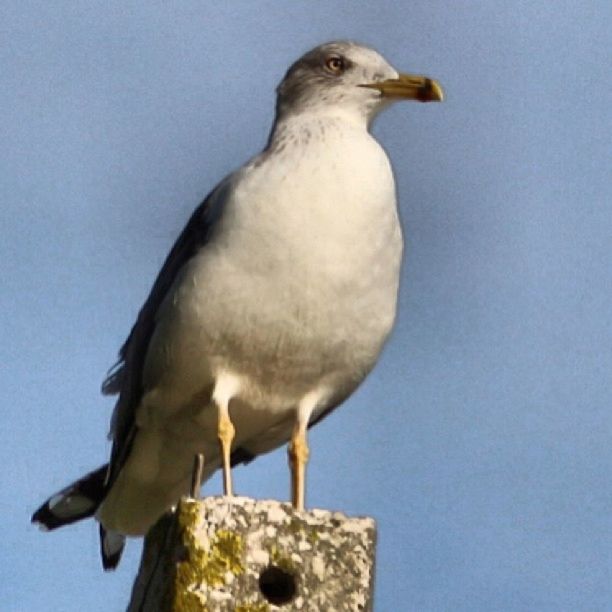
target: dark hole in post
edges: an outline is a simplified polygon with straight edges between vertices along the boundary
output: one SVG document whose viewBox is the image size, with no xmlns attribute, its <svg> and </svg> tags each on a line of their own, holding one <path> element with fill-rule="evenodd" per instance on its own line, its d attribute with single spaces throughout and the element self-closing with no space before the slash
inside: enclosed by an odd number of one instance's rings
<svg viewBox="0 0 612 612">
<path fill-rule="evenodd" d="M 262 594 L 269 603 L 276 605 L 282 605 L 291 602 L 295 597 L 297 590 L 296 577 L 290 573 L 276 566 L 268 566 L 261 574 L 259 578 L 259 587 Z"/>
</svg>

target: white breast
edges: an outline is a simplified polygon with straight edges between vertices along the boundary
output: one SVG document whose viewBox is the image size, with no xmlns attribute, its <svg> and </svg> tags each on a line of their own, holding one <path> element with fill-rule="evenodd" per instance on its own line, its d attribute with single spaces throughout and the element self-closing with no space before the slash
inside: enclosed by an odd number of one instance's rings
<svg viewBox="0 0 612 612">
<path fill-rule="evenodd" d="M 162 376 L 179 376 L 189 396 L 213 376 L 216 369 L 229 369 L 249 379 L 260 401 L 288 406 L 303 394 L 323 375 L 334 375 L 337 385 L 354 387 L 373 365 L 394 320 L 402 242 L 397 216 L 393 176 L 385 152 L 367 132 L 330 120 L 320 124 L 306 121 L 293 129 L 280 151 L 258 158 L 237 173 L 228 196 L 221 225 L 212 242 L 190 263 L 172 301 L 162 315 L 168 328 L 163 337 L 165 353 L 177 356 L 174 368 L 167 360 L 147 370 L 151 382 Z"/>
</svg>

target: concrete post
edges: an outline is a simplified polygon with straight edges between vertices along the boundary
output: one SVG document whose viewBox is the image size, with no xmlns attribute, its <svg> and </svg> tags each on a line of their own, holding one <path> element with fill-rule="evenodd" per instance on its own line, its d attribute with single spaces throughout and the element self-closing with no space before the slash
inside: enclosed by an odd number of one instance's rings
<svg viewBox="0 0 612 612">
<path fill-rule="evenodd" d="M 134 586 L 129 612 L 196 612 L 272 612 L 276 611 L 331 612 L 372 611 L 373 577 L 376 533 L 373 518 L 349 518 L 340 513 L 320 510 L 296 512 L 290 504 L 239 497 L 212 497 L 201 500 L 183 499 L 175 516 L 164 517 L 147 536 L 139 573 Z"/>
</svg>

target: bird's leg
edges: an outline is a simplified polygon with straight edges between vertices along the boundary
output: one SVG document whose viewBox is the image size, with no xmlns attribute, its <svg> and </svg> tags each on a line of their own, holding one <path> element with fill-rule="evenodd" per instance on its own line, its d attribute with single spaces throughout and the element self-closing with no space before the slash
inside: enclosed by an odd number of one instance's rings
<svg viewBox="0 0 612 612">
<path fill-rule="evenodd" d="M 218 436 L 221 446 L 223 466 L 223 473 L 224 495 L 232 497 L 233 493 L 230 459 L 232 442 L 235 434 L 235 430 L 229 415 L 228 403 L 223 403 L 218 406 Z"/>
<path fill-rule="evenodd" d="M 194 499 L 198 499 L 200 494 L 200 490 L 202 482 L 202 477 L 204 465 L 204 454 L 199 453 L 194 456 L 194 463 L 192 472 L 192 476 L 190 492 L 190 496 Z"/>
<path fill-rule="evenodd" d="M 288 452 L 291 476 L 292 503 L 297 510 L 304 510 L 305 502 L 305 479 L 306 467 L 309 457 L 309 450 L 307 442 L 307 430 L 311 415 L 319 402 L 322 398 L 322 393 L 318 390 L 309 393 L 304 396 L 298 405 L 296 421 L 293 430 L 290 443 L 288 447 Z"/>
<path fill-rule="evenodd" d="M 305 476 L 306 466 L 309 456 L 309 449 L 307 444 L 306 425 L 303 425 L 298 421 L 295 425 L 288 451 L 291 473 L 292 503 L 296 510 L 304 510 L 305 500 Z"/>
<path fill-rule="evenodd" d="M 220 442 L 221 448 L 223 471 L 224 494 L 227 496 L 233 496 L 233 491 L 231 473 L 231 466 L 230 462 L 232 441 L 235 435 L 235 429 L 231 421 L 229 411 L 230 400 L 237 395 L 240 388 L 240 379 L 232 373 L 226 372 L 222 372 L 218 375 L 212 395 L 213 402 L 216 404 L 218 411 L 218 438 Z"/>
</svg>

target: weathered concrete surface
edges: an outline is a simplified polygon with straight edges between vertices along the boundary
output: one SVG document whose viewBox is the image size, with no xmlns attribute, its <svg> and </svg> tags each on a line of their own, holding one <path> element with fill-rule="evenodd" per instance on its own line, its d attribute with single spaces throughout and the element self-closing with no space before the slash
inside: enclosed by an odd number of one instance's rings
<svg viewBox="0 0 612 612">
<path fill-rule="evenodd" d="M 148 536 L 129 611 L 161 611 L 186 612 L 205 610 L 212 612 L 259 612 L 290 611 L 325 612 L 366 611 L 372 609 L 373 574 L 376 532 L 373 518 L 349 518 L 341 513 L 318 510 L 296 512 L 290 504 L 239 497 L 229 498 L 216 497 L 199 500 L 184 499 L 181 503 L 175 518 L 162 520 Z"/>
</svg>

